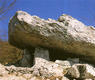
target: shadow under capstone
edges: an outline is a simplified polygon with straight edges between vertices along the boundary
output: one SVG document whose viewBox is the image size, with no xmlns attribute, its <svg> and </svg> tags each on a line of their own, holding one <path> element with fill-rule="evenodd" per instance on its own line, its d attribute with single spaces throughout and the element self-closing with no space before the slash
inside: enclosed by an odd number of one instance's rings
<svg viewBox="0 0 95 80">
<path fill-rule="evenodd" d="M 75 58 L 79 58 L 79 60 L 80 62 L 78 63 L 89 63 L 94 65 L 94 62 L 90 61 L 90 58 L 88 56 L 80 55 L 73 53 L 71 53 L 65 50 L 61 50 L 55 49 L 57 50 L 50 48 L 51 49 L 42 48 L 38 47 L 40 48 L 25 49 L 24 51 L 23 58 L 21 60 L 14 64 L 15 66 L 20 67 L 31 67 L 37 63 L 38 65 L 39 61 L 37 61 L 37 57 L 39 57 L 45 59 L 49 61 L 62 60 L 67 60 L 69 58 L 73 58 L 71 59 Z M 36 52 L 36 56 L 35 54 Z M 44 54 L 46 55 L 43 55 Z"/>
</svg>

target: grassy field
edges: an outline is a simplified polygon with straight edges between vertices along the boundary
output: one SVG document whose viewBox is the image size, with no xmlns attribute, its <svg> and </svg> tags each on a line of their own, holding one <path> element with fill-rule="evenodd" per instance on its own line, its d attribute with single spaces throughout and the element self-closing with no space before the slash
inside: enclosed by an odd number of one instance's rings
<svg viewBox="0 0 95 80">
<path fill-rule="evenodd" d="M 19 49 L 18 49 L 15 47 L 11 45 L 6 41 L 4 41 L 0 40 L 0 63 L 4 64 L 4 65 L 9 63 L 12 64 L 10 63 L 15 63 L 16 62 L 22 58 L 23 51 Z"/>
</svg>

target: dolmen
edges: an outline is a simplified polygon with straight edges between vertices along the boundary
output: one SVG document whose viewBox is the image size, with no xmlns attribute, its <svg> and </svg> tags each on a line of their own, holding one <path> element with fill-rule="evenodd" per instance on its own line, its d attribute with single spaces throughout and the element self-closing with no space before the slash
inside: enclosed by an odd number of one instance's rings
<svg viewBox="0 0 95 80">
<path fill-rule="evenodd" d="M 49 58 L 53 58 L 55 55 L 56 57 L 61 56 L 64 60 L 65 56 L 67 58 L 76 57 L 84 61 L 90 62 L 90 63 L 94 64 L 95 60 L 95 28 L 92 26 L 87 26 L 81 22 L 70 16 L 65 14 L 61 15 L 57 20 L 50 19 L 50 18 L 46 20 L 41 18 L 37 16 L 32 16 L 26 12 L 22 11 L 17 11 L 16 13 L 10 20 L 8 28 L 8 40 L 11 45 L 16 46 L 16 47 L 24 50 L 23 59 L 22 57 L 21 64 L 23 66 L 32 66 L 33 62 L 35 64 L 39 63 L 37 62 L 39 58 L 42 58 L 48 60 L 52 60 Z M 51 57 L 52 53 L 54 55 Z"/>
</svg>

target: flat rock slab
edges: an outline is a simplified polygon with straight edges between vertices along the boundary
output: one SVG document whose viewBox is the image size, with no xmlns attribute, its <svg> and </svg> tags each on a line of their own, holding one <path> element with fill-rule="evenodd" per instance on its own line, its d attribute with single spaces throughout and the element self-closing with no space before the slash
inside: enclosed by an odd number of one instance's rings
<svg viewBox="0 0 95 80">
<path fill-rule="evenodd" d="M 95 61 L 95 28 L 91 26 L 92 27 L 88 27 L 79 21 L 75 19 L 70 16 L 66 15 L 63 15 L 59 17 L 58 21 L 50 19 L 46 20 L 40 18 L 36 16 L 32 16 L 29 14 L 25 12 L 21 11 L 17 11 L 15 15 L 10 19 L 9 26 L 9 33 L 8 31 L 9 40 L 10 44 L 11 44 L 18 47 L 19 48 L 23 49 L 35 47 L 39 47 L 48 48 L 56 50 L 56 49 L 60 50 L 64 50 L 68 52 L 68 53 L 72 53 L 76 55 L 81 55 L 81 57 L 85 58 L 89 61 Z M 64 51 L 63 53 L 60 54 L 64 54 Z"/>
</svg>

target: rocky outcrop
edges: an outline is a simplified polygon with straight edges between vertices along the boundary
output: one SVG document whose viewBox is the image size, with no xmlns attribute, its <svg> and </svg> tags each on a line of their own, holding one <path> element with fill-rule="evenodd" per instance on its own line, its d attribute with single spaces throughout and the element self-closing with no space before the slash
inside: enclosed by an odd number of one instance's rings
<svg viewBox="0 0 95 80">
<path fill-rule="evenodd" d="M 34 66 L 30 68 L 26 67 L 16 67 L 12 65 L 13 66 L 4 66 L 0 64 L 0 79 L 3 80 L 94 80 L 95 78 L 95 68 L 90 65 L 86 64 L 81 64 L 77 63 L 76 65 L 75 62 L 72 66 L 72 64 L 69 64 L 69 67 L 68 64 L 69 63 L 73 63 L 72 61 L 68 61 L 68 60 L 63 61 L 57 60 L 57 64 L 56 62 L 52 62 L 39 58 L 40 63 L 35 64 Z M 65 64 L 65 65 L 62 64 L 66 63 Z M 71 59 L 74 60 L 76 59 Z"/>
<path fill-rule="evenodd" d="M 85 64 L 75 64 L 70 68 L 69 68 L 67 73 L 66 76 L 67 76 L 71 79 L 72 78 L 76 78 L 76 79 L 80 78 L 82 80 L 83 79 L 87 79 L 85 78 L 90 79 L 94 79 L 95 77 L 95 67 L 94 69 L 91 65 Z"/>
</svg>

